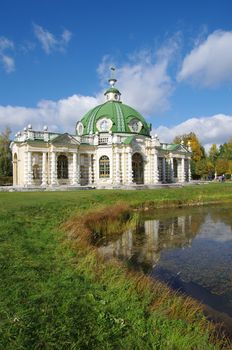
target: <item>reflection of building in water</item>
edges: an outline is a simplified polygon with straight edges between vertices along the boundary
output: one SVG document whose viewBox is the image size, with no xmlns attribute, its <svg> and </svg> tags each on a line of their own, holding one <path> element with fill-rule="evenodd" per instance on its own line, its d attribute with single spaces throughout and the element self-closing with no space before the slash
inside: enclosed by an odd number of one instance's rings
<svg viewBox="0 0 232 350">
<path fill-rule="evenodd" d="M 150 264 L 153 265 L 158 261 L 160 256 L 159 241 L 159 229 L 160 221 L 158 220 L 146 220 L 144 223 L 145 233 L 146 239 L 143 246 L 141 250 L 140 259 L 141 260 L 145 261 Z"/>
<path fill-rule="evenodd" d="M 99 247 L 100 252 L 107 257 L 117 257 L 123 260 L 129 260 L 133 258 L 133 261 L 141 264 L 147 264 L 153 266 L 159 260 L 161 251 L 166 248 L 181 247 L 188 246 L 190 245 L 194 234 L 193 234 L 191 229 L 192 223 L 192 216 L 190 215 L 176 217 L 166 218 L 162 220 L 146 220 L 143 227 L 140 227 L 138 231 L 127 230 L 116 242 L 111 242 L 106 246 Z"/>
<path fill-rule="evenodd" d="M 129 230 L 122 234 L 122 236 L 116 241 L 112 242 L 105 246 L 100 246 L 98 250 L 106 257 L 122 257 L 126 259 L 130 259 L 133 253 L 134 249 L 133 238 L 133 234 L 132 230 Z"/>
</svg>

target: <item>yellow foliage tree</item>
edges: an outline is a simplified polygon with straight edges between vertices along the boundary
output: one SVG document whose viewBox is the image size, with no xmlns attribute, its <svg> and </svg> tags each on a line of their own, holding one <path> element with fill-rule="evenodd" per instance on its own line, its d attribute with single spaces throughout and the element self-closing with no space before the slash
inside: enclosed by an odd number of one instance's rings
<svg viewBox="0 0 232 350">
<path fill-rule="evenodd" d="M 190 142 L 192 153 L 192 159 L 195 163 L 196 162 L 204 158 L 205 158 L 205 152 L 204 148 L 200 143 L 200 142 L 195 133 L 191 132 L 191 133 L 178 136 L 175 137 L 174 142 L 175 143 L 181 143 L 182 140 L 187 147 L 189 140 Z"/>
<path fill-rule="evenodd" d="M 227 173 L 228 168 L 229 164 L 229 162 L 227 160 L 223 159 L 218 159 L 216 162 L 216 167 L 215 165 L 218 176 L 219 175 L 221 175 Z"/>
<path fill-rule="evenodd" d="M 226 173 L 231 175 L 231 179 L 232 177 L 232 162 L 230 159 L 228 162 L 228 167 Z"/>
</svg>

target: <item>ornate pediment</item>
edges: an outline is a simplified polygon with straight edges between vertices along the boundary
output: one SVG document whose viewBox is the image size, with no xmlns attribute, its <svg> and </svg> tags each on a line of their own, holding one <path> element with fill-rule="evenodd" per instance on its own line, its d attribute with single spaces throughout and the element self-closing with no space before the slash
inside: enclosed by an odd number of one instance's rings
<svg viewBox="0 0 232 350">
<path fill-rule="evenodd" d="M 64 134 L 60 135 L 56 137 L 56 138 L 51 141 L 52 144 L 58 146 L 75 146 L 80 144 L 81 143 L 72 136 L 67 133 Z"/>
<path fill-rule="evenodd" d="M 186 153 L 189 152 L 187 148 L 184 146 L 180 144 L 175 148 L 174 152 L 175 151 L 178 152 L 182 152 Z"/>
<path fill-rule="evenodd" d="M 188 153 L 189 151 L 184 145 L 180 144 L 161 144 L 161 149 L 166 151 L 177 153 Z"/>
</svg>

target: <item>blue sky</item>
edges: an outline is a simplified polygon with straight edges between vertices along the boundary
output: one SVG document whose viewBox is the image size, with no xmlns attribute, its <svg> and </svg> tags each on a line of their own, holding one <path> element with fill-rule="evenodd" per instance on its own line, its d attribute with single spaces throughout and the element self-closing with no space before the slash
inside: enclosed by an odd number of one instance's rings
<svg viewBox="0 0 232 350">
<path fill-rule="evenodd" d="M 103 101 L 102 94 L 107 87 L 107 81 L 110 65 L 116 65 L 117 87 L 121 90 L 123 102 L 128 103 L 142 113 L 153 126 L 153 133 L 157 133 L 162 141 L 171 141 L 175 135 L 191 131 L 195 131 L 206 147 L 212 143 L 220 144 L 228 140 L 232 135 L 232 2 L 228 0 L 214 1 L 154 1 L 150 0 L 138 1 L 109 1 L 39 0 L 2 0 L 0 14 L 0 131 L 8 124 L 14 133 L 30 123 L 37 129 L 41 129 L 46 123 L 51 131 L 74 132 L 75 124 L 88 109 Z"/>
</svg>

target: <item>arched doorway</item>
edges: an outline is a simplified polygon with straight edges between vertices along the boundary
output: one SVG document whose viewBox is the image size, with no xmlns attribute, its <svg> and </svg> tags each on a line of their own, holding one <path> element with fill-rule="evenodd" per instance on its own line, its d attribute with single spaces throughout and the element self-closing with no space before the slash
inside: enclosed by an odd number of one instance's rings
<svg viewBox="0 0 232 350">
<path fill-rule="evenodd" d="M 16 187 L 18 184 L 18 160 L 16 152 L 13 157 L 13 183 Z"/>
<path fill-rule="evenodd" d="M 132 164 L 133 178 L 133 182 L 137 184 L 143 184 L 144 182 L 144 163 L 142 155 L 138 153 L 135 153 L 132 157 Z"/>
<path fill-rule="evenodd" d="M 68 179 L 68 160 L 67 156 L 63 155 L 59 155 L 57 161 L 57 178 L 60 179 Z"/>
</svg>

